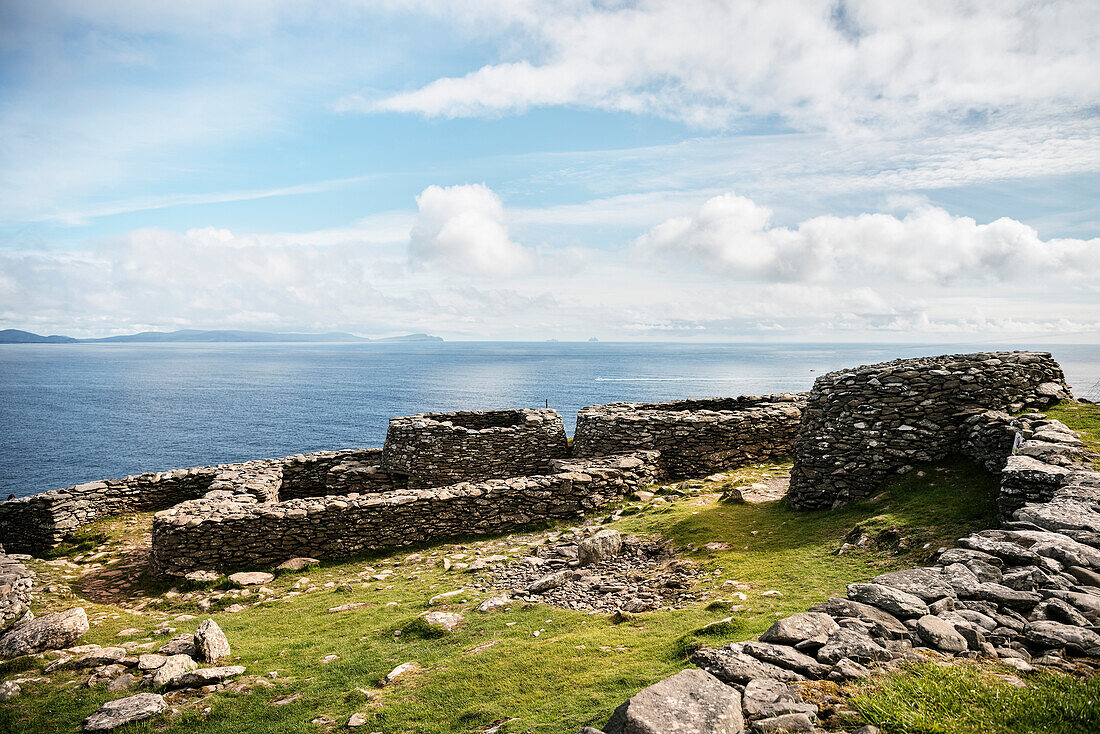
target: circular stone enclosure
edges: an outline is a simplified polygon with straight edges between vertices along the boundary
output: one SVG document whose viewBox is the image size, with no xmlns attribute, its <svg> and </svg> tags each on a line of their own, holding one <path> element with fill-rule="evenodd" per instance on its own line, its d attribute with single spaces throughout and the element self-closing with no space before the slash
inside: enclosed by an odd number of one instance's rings
<svg viewBox="0 0 1100 734">
<path fill-rule="evenodd" d="M 420 414 L 390 419 L 381 465 L 386 471 L 407 476 L 409 487 L 435 487 L 460 482 L 543 474 L 550 471 L 550 461 L 568 456 L 568 443 L 561 415 L 549 409 L 525 409 L 521 410 L 467 411 L 448 413 Z"/>
</svg>

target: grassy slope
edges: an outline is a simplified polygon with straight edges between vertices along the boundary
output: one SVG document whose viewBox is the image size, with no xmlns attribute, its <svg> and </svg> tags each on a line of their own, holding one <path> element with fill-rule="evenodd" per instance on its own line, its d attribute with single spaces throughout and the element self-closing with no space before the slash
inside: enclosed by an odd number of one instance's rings
<svg viewBox="0 0 1100 734">
<path fill-rule="evenodd" d="M 916 563 L 969 529 L 988 526 L 993 515 L 994 479 L 966 463 L 953 463 L 919 476 L 914 471 L 868 502 L 828 513 L 797 513 L 779 502 L 731 505 L 718 503 L 716 493 L 691 494 L 626 517 L 612 525 L 626 532 L 665 534 L 710 573 L 698 588 L 710 598 L 686 610 L 645 613 L 631 623 L 613 626 L 606 616 L 573 612 L 542 605 L 520 605 L 503 614 L 483 615 L 473 610 L 483 593 L 448 608 L 467 614 L 467 625 L 444 639 L 427 640 L 391 634 L 424 610 L 429 597 L 470 583 L 468 574 L 443 572 L 439 564 L 394 565 L 409 552 L 337 564 L 279 578 L 272 586 L 284 589 L 306 575 L 316 584 L 348 582 L 345 589 L 325 590 L 239 612 L 214 614 L 250 675 L 277 671 L 276 688 L 237 695 L 222 692 L 182 708 L 181 716 L 159 718 L 134 727 L 133 731 L 178 730 L 209 732 L 314 732 L 313 718 L 325 713 L 343 724 L 351 713 L 362 710 L 373 716 L 367 732 L 472 732 L 509 717 L 501 732 L 569 733 L 605 722 L 614 707 L 641 688 L 687 666 L 682 653 L 690 644 L 747 638 L 765 630 L 774 620 L 843 591 L 845 584 Z M 80 686 L 58 690 L 73 674 L 54 673 L 52 685 L 28 684 L 24 696 L 0 706 L 0 728 L 72 732 L 99 703 L 119 695 Z M 157 622 L 181 613 L 200 614 L 191 605 L 173 602 L 161 614 L 131 615 L 116 608 L 85 604 L 91 616 L 103 619 L 87 636 L 88 643 L 117 644 L 116 632 L 130 626 L 152 631 Z M 906 551 L 884 547 L 834 555 L 847 533 L 859 524 L 871 535 L 893 528 L 912 541 Z M 420 548 L 430 561 L 450 552 L 487 553 L 542 540 L 543 533 Z M 704 639 L 693 632 L 707 623 L 729 615 L 734 593 L 719 588 L 726 579 L 750 584 L 734 633 Z M 356 688 L 374 689 L 386 672 L 406 661 L 418 661 L 426 670 L 414 680 L 381 690 L 373 703 L 365 703 Z M 734 482 L 750 482 L 784 468 L 765 465 L 736 472 Z M 359 575 L 369 568 L 395 570 L 387 581 L 365 584 Z M 371 602 L 365 609 L 329 615 L 327 608 L 352 602 Z M 271 707 L 272 698 L 301 692 L 301 700 L 287 706 Z M 204 616 L 172 625 L 180 631 L 191 631 Z M 729 550 L 706 551 L 707 542 L 729 542 Z M 73 606 L 73 600 L 48 599 L 48 607 Z M 782 597 L 760 597 L 769 588 L 782 592 Z M 341 656 L 329 665 L 320 660 L 329 653 Z M 108 535 L 123 526 L 121 521 L 104 529 Z"/>
<path fill-rule="evenodd" d="M 1100 731 L 1100 677 L 1083 680 L 1052 672 L 1037 672 L 1023 677 L 1024 687 L 1009 681 L 1021 681 L 1009 669 L 990 662 L 956 663 L 952 665 L 914 664 L 895 674 L 876 677 L 860 687 L 851 701 L 855 709 L 890 734 L 1077 734 Z"/>
</svg>

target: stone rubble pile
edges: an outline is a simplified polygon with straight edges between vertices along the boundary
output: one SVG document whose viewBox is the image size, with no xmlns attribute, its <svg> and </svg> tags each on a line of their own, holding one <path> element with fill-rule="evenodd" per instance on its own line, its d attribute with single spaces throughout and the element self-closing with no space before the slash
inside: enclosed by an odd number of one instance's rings
<svg viewBox="0 0 1100 734">
<path fill-rule="evenodd" d="M 507 590 L 512 599 L 525 602 L 544 603 L 567 609 L 611 613 L 619 611 L 636 613 L 662 608 L 678 608 L 697 601 L 699 596 L 689 590 L 701 573 L 693 562 L 675 559 L 668 542 L 643 539 L 632 536 L 622 537 L 615 530 L 602 530 L 592 536 L 579 539 L 572 538 L 538 548 L 537 554 L 494 569 L 488 573 L 488 583 L 493 588 Z"/>
<path fill-rule="evenodd" d="M 1002 493 L 1024 501 L 1001 527 L 974 533 L 958 540 L 958 547 L 941 550 L 934 565 L 883 574 L 866 583 L 848 584 L 846 598 L 834 598 L 777 622 L 756 640 L 698 649 L 690 659 L 705 672 L 740 694 L 745 725 L 756 731 L 816 731 L 818 708 L 802 700 L 794 683 L 813 680 L 842 681 L 869 677 L 875 668 L 941 657 L 996 658 L 1024 672 L 1044 665 L 1070 672 L 1100 668 L 1100 472 L 1094 468 L 1100 456 L 1088 450 L 1064 424 L 1037 415 L 1024 418 L 1030 438 L 1003 458 Z M 696 695 L 662 696 L 662 716 L 700 722 L 676 730 L 685 734 L 731 731 L 699 711 L 727 710 L 729 696 L 709 683 Z M 605 731 L 638 734 L 652 730 L 625 723 L 618 711 Z M 669 685 L 666 679 L 632 698 L 644 703 Z"/>
<path fill-rule="evenodd" d="M 645 449 L 660 451 L 662 468 L 670 478 L 697 477 L 778 457 L 790 455 L 806 399 L 805 394 L 783 394 L 655 403 L 615 403 L 585 407 L 579 411 L 572 455 L 579 457 L 609 455 Z"/>
</svg>

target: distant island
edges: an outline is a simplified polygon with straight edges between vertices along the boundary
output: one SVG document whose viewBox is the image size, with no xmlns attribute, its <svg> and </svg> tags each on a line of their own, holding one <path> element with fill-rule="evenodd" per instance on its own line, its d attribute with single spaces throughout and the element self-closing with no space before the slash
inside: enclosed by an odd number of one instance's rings
<svg viewBox="0 0 1100 734">
<path fill-rule="evenodd" d="M 330 343 L 337 342 L 389 343 L 402 342 L 443 342 L 442 338 L 421 333 L 372 339 L 341 332 L 317 333 L 283 333 L 230 330 L 180 330 L 169 332 L 148 331 L 135 334 L 98 338 L 79 339 L 60 335 L 43 336 L 29 332 L 15 329 L 0 330 L 0 344 L 25 343 L 176 343 L 199 342 L 227 343 L 292 342 Z"/>
</svg>

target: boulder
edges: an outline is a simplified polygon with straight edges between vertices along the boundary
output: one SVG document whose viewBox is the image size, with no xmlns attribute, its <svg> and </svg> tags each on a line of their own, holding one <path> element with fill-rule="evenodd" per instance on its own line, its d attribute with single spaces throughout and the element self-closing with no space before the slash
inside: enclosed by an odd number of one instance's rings
<svg viewBox="0 0 1100 734">
<path fill-rule="evenodd" d="M 822 603 L 811 607 L 811 611 L 826 613 L 836 619 L 850 618 L 863 620 L 871 624 L 873 633 L 881 637 L 900 637 L 907 634 L 908 630 L 902 622 L 892 615 L 874 606 L 844 598 L 833 597 Z"/>
<path fill-rule="evenodd" d="M 307 557 L 297 557 L 286 560 L 276 567 L 276 570 L 284 572 L 297 572 L 311 566 L 317 565 L 321 562 L 317 559 Z"/>
<path fill-rule="evenodd" d="M 228 580 L 241 586 L 259 586 L 271 583 L 274 579 L 274 575 L 266 572 L 240 572 L 229 575 Z"/>
<path fill-rule="evenodd" d="M 913 568 L 884 574 L 874 577 L 874 583 L 890 587 L 917 597 L 926 602 L 932 602 L 945 597 L 952 597 L 957 596 L 955 590 L 943 577 L 939 569 L 919 568 Z"/>
<path fill-rule="evenodd" d="M 860 662 L 886 661 L 892 658 L 892 654 L 869 637 L 854 630 L 842 629 L 830 634 L 824 646 L 818 650 L 817 657 L 820 662 L 832 665 L 837 663 L 844 658 Z"/>
<path fill-rule="evenodd" d="M 143 654 L 138 657 L 138 670 L 145 671 L 155 670 L 160 667 L 165 663 L 167 658 L 162 654 Z"/>
<path fill-rule="evenodd" d="M 829 666 L 823 664 L 806 654 L 787 646 L 764 642 L 747 641 L 743 645 L 743 651 L 759 660 L 802 673 L 811 678 L 821 678 L 828 674 Z"/>
<path fill-rule="evenodd" d="M 755 678 L 765 678 L 781 681 L 800 681 L 806 679 L 801 674 L 760 660 L 743 652 L 742 643 L 732 643 L 719 648 L 700 648 L 691 655 L 691 662 L 723 681 L 732 684 L 743 684 Z"/>
<path fill-rule="evenodd" d="M 478 606 L 477 611 L 484 613 L 489 613 L 502 610 L 509 606 L 513 601 L 507 596 L 494 596 L 485 600 Z"/>
<path fill-rule="evenodd" d="M 928 614 L 928 608 L 924 601 L 913 595 L 888 586 L 874 583 L 857 583 L 847 585 L 847 594 L 849 599 L 874 606 L 890 614 L 902 619 L 923 616 Z"/>
<path fill-rule="evenodd" d="M 465 620 L 461 614 L 448 612 L 432 611 L 420 615 L 424 622 L 429 628 L 443 632 L 451 632 L 458 628 Z"/>
<path fill-rule="evenodd" d="M 770 705 L 783 702 L 795 702 L 801 699 L 789 686 L 779 681 L 765 678 L 756 678 L 748 681 L 745 686 L 742 698 L 743 715 L 750 717 L 759 717 L 764 715 L 764 707 Z"/>
<path fill-rule="evenodd" d="M 245 670 L 244 666 L 236 665 L 204 668 L 183 672 L 173 677 L 164 686 L 171 689 L 186 688 L 195 688 L 218 683 L 228 678 L 243 674 Z"/>
<path fill-rule="evenodd" d="M 5 681 L 0 684 L 0 702 L 7 701 L 17 696 L 21 693 L 21 687 L 16 683 L 12 681 Z"/>
<path fill-rule="evenodd" d="M 422 670 L 421 666 L 415 661 L 403 663 L 397 666 L 386 675 L 383 682 L 385 684 L 391 684 L 405 677 L 416 673 Z"/>
<path fill-rule="evenodd" d="M 616 709 L 604 730 L 608 734 L 667 734 L 672 731 L 681 734 L 738 734 L 743 726 L 740 694 L 705 671 L 689 669 L 665 679 L 641 691 Z"/>
<path fill-rule="evenodd" d="M 775 732 L 814 732 L 814 725 L 810 716 L 804 713 L 790 713 L 753 722 L 753 729 L 764 734 Z"/>
<path fill-rule="evenodd" d="M 178 676 L 186 672 L 196 669 L 198 665 L 192 658 L 186 655 L 170 655 L 166 659 L 163 665 L 156 669 L 153 675 L 152 682 L 153 686 L 157 688 L 165 687 L 171 681 Z"/>
<path fill-rule="evenodd" d="M 936 616 L 926 615 L 917 620 L 916 631 L 921 641 L 933 648 L 953 654 L 961 653 L 969 647 L 965 638 L 957 632 L 952 624 Z"/>
<path fill-rule="evenodd" d="M 1038 593 L 1013 589 L 998 583 L 986 582 L 978 585 L 975 591 L 976 598 L 994 603 L 1000 606 L 1027 611 L 1035 607 L 1042 598 Z"/>
<path fill-rule="evenodd" d="M 601 562 L 617 555 L 622 551 L 623 541 L 620 533 L 612 529 L 602 529 L 592 536 L 581 540 L 578 544 L 578 560 L 582 566 L 586 566 Z"/>
<path fill-rule="evenodd" d="M 212 663 L 221 658 L 230 656 L 231 650 L 228 640 L 220 628 L 214 620 L 208 619 L 201 623 L 194 634 L 194 644 L 199 660 L 208 663 Z"/>
<path fill-rule="evenodd" d="M 0 637 L 0 658 L 7 658 L 33 654 L 47 650 L 66 648 L 88 631 L 89 623 L 84 609 L 78 607 L 64 611 L 42 616 L 17 626 Z"/>
<path fill-rule="evenodd" d="M 181 634 L 173 638 L 167 643 L 158 649 L 158 653 L 168 656 L 179 655 L 185 655 L 192 658 L 198 657 L 198 653 L 193 634 Z"/>
<path fill-rule="evenodd" d="M 801 612 L 777 621 L 764 633 L 759 638 L 761 642 L 795 645 L 801 642 L 822 636 L 826 636 L 840 628 L 829 614 L 818 612 Z"/>
<path fill-rule="evenodd" d="M 162 712 L 167 709 L 167 704 L 161 695 L 150 693 L 140 693 L 129 697 L 107 702 L 95 712 L 84 720 L 83 728 L 85 732 L 93 732 L 108 731 L 129 723 L 144 720 Z"/>
<path fill-rule="evenodd" d="M 1089 629 L 1063 624 L 1049 620 L 1038 620 L 1028 624 L 1024 632 L 1025 639 L 1030 643 L 1043 648 L 1056 648 L 1069 647 L 1079 650 L 1084 651 L 1100 647 L 1100 635 Z"/>
<path fill-rule="evenodd" d="M 847 658 L 841 658 L 834 666 L 829 675 L 829 680 L 840 681 L 865 679 L 871 677 L 871 671 L 866 667 Z"/>
<path fill-rule="evenodd" d="M 575 577 L 575 573 L 571 570 L 567 569 L 549 574 L 542 577 L 531 583 L 527 588 L 528 592 L 537 594 L 541 594 L 559 587 L 570 581 Z"/>
<path fill-rule="evenodd" d="M 100 647 L 77 657 L 66 663 L 64 667 L 75 668 L 83 668 L 94 667 L 116 663 L 127 656 L 127 652 L 124 648 L 118 647 Z"/>
</svg>

